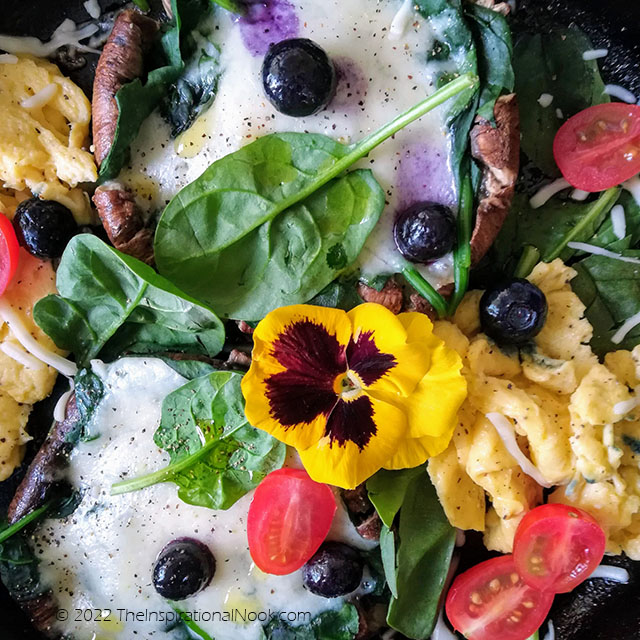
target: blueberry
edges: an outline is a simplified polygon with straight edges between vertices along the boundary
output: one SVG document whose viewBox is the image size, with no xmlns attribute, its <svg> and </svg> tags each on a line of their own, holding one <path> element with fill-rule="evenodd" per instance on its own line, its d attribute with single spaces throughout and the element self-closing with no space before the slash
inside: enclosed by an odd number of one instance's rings
<svg viewBox="0 0 640 640">
<path fill-rule="evenodd" d="M 199 541 L 189 538 L 179 538 L 167 544 L 157 557 L 153 570 L 153 585 L 157 592 L 164 598 L 175 601 L 182 600 L 197 593 L 207 587 L 215 574 L 216 566 L 215 559 L 208 547 Z"/>
<path fill-rule="evenodd" d="M 79 231 L 71 212 L 67 207 L 55 201 L 33 198 L 22 202 L 18 205 L 14 219 L 14 225 L 19 242 L 33 255 L 39 258 L 59 258 L 72 237 Z"/>
<path fill-rule="evenodd" d="M 545 322 L 547 314 L 547 302 L 545 296 L 540 289 L 525 279 L 515 278 L 486 290 L 480 301 L 480 317 L 483 331 L 501 345 L 518 345 L 527 342 L 540 332 Z"/>
<path fill-rule="evenodd" d="M 396 245 L 401 254 L 409 261 L 419 263 L 428 263 L 445 255 L 452 250 L 456 237 L 456 220 L 450 209 L 440 204 L 429 202 L 421 202 L 410 207 L 399 214 L 395 220 L 393 232 Z"/>
<path fill-rule="evenodd" d="M 270 47 L 265 57 L 262 68 L 262 76 L 264 89 L 268 98 L 275 108 L 286 115 L 298 117 L 308 116 L 321 110 L 329 103 L 335 92 L 336 84 L 336 74 L 334 66 L 324 50 L 310 40 L 295 38 L 282 41 Z"/>
<path fill-rule="evenodd" d="M 358 552 L 348 545 L 338 542 L 325 542 L 308 562 L 303 566 L 303 583 L 306 589 L 315 594 L 327 598 L 333 598 L 343 596 L 352 592 L 360 585 L 363 575 L 363 562 Z"/>
</svg>

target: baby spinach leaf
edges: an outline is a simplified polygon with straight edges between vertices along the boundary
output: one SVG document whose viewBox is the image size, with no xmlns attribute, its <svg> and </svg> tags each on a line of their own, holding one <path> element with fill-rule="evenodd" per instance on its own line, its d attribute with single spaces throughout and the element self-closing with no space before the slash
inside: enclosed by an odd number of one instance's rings
<svg viewBox="0 0 640 640">
<path fill-rule="evenodd" d="M 28 537 L 24 532 L 20 532 L 0 544 L 0 579 L 12 597 L 19 602 L 30 600 L 44 594 L 48 588 L 41 581 L 37 558 L 28 543 Z"/>
<path fill-rule="evenodd" d="M 217 5 L 233 13 L 240 14 L 244 13 L 245 9 L 242 3 L 235 0 L 211 0 L 212 3 Z"/>
<path fill-rule="evenodd" d="M 437 620 L 439 602 L 444 586 L 450 563 L 455 540 L 455 530 L 449 523 L 438 500 L 435 490 L 425 470 L 421 468 L 422 472 L 411 480 L 401 507 L 399 516 L 396 569 L 397 597 L 392 597 L 388 610 L 387 621 L 390 626 L 409 638 L 419 640 L 429 638 Z"/>
<path fill-rule="evenodd" d="M 95 410 L 104 394 L 104 386 L 102 380 L 90 368 L 80 369 L 74 378 L 74 389 L 76 406 L 79 414 L 79 419 L 74 424 L 73 428 L 67 437 L 71 441 L 83 440 L 88 441 L 97 438 L 100 434 L 93 432 L 91 425 L 91 419 Z"/>
<path fill-rule="evenodd" d="M 267 474 L 283 465 L 286 452 L 285 445 L 264 432 L 249 425 L 244 414 L 244 401 L 240 387 L 241 373 L 218 371 L 191 381 L 166 397 L 163 403 L 161 423 L 153 438 L 156 444 L 168 452 L 171 460 L 170 465 L 146 476 L 123 481 L 113 485 L 112 496 L 132 491 L 163 482 L 173 482 L 178 485 L 178 495 L 185 503 L 216 509 L 228 509 L 240 498 L 258 485 Z"/>
<path fill-rule="evenodd" d="M 598 69 L 597 61 L 586 61 L 581 57 L 584 51 L 593 49 L 589 39 L 579 28 L 573 26 L 567 29 L 558 29 L 546 34 L 524 34 L 517 42 L 514 50 L 515 86 L 519 101 L 523 151 L 532 162 L 547 175 L 555 177 L 560 175 L 553 157 L 553 141 L 556 133 L 565 119 L 592 105 L 610 101 L 604 90 L 604 84 Z M 538 101 L 543 93 L 554 96 L 550 107 L 542 107 Z M 557 115 L 557 109 L 561 110 L 562 118 Z"/>
<path fill-rule="evenodd" d="M 209 107 L 215 98 L 222 70 L 220 62 L 220 52 L 218 48 L 195 30 L 191 36 L 195 41 L 195 50 L 184 71 L 176 83 L 171 86 L 168 93 L 161 102 L 160 109 L 163 117 L 171 127 L 171 136 L 175 137 L 189 128 L 201 113 Z"/>
<path fill-rule="evenodd" d="M 341 609 L 326 611 L 313 618 L 310 623 L 297 626 L 292 626 L 275 615 L 263 630 L 263 640 L 353 640 L 358 633 L 359 625 L 359 617 L 356 607 L 351 604 L 345 604 Z"/>
<path fill-rule="evenodd" d="M 73 238 L 65 250 L 57 274 L 58 295 L 50 295 L 39 301 L 34 308 L 34 319 L 59 347 L 74 352 L 79 366 L 87 366 L 90 360 L 101 355 L 106 358 L 113 358 L 125 352 L 141 354 L 174 351 L 213 356 L 219 352 L 224 342 L 224 327 L 212 310 L 181 292 L 176 287 L 145 264 L 110 247 L 93 235 L 82 234 Z"/>
<path fill-rule="evenodd" d="M 210 8 L 210 4 L 205 0 L 171 0 L 173 17 L 171 26 L 161 37 L 156 57 L 162 64 L 148 73 L 146 80 L 138 78 L 124 85 L 117 93 L 115 98 L 118 106 L 118 120 L 115 135 L 110 149 L 100 168 L 100 182 L 116 178 L 128 157 L 130 145 L 135 138 L 143 122 L 159 104 L 169 88 L 181 74 L 185 66 L 181 49 L 181 40 L 191 31 Z"/>
<path fill-rule="evenodd" d="M 192 380 L 209 374 L 215 371 L 216 369 L 212 364 L 198 360 L 189 360 L 185 359 L 177 360 L 173 358 L 165 356 L 157 356 L 165 362 L 170 367 L 182 376 L 188 380 Z"/>
<path fill-rule="evenodd" d="M 395 534 L 387 525 L 383 524 L 380 534 L 380 548 L 382 564 L 387 584 L 394 598 L 398 598 L 396 557 L 396 551 Z"/>
<path fill-rule="evenodd" d="M 259 320 L 270 311 L 280 306 L 308 301 L 354 262 L 384 208 L 384 192 L 368 169 L 341 174 L 389 137 L 443 102 L 474 85 L 477 79 L 468 74 L 454 81 L 355 145 L 348 147 L 326 136 L 313 134 L 283 133 L 268 135 L 213 163 L 200 177 L 180 191 L 168 205 L 158 223 L 155 240 L 155 258 L 161 273 L 196 297 L 210 304 L 225 317 L 247 320 Z"/>
<path fill-rule="evenodd" d="M 421 466 L 416 468 L 393 471 L 382 469 L 369 479 L 366 484 L 369 498 L 374 506 L 384 525 L 389 528 L 393 527 L 393 522 L 405 499 L 409 487 L 413 479 L 425 472 Z"/>
<path fill-rule="evenodd" d="M 342 278 L 331 283 L 310 300 L 309 299 L 308 304 L 340 309 L 349 311 L 363 302 L 358 293 L 357 288 L 357 278 Z"/>
</svg>

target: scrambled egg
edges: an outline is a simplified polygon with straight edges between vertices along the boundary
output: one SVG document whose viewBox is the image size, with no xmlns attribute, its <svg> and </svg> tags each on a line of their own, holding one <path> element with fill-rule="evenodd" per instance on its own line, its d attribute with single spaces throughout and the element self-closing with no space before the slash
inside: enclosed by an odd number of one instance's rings
<svg viewBox="0 0 640 640">
<path fill-rule="evenodd" d="M 512 425 L 521 451 L 528 456 L 552 490 L 548 501 L 576 505 L 595 516 L 607 534 L 607 552 L 624 553 L 640 561 L 640 407 L 635 408 L 635 392 L 640 392 L 640 348 L 608 354 L 601 365 L 589 346 L 593 328 L 584 317 L 585 308 L 568 283 L 576 274 L 558 259 L 549 264 L 539 264 L 528 278 L 545 293 L 549 307 L 547 322 L 530 350 L 501 350 L 481 332 L 479 317 L 480 291 L 468 292 L 452 322 L 437 321 L 434 332 L 463 357 L 469 394 L 462 408 L 452 442 L 446 451 L 430 460 L 429 471 L 449 520 L 458 528 L 484 531 L 487 548 L 510 553 L 515 531 L 525 513 L 543 501 L 543 487 L 521 469 L 486 416 L 491 411 L 504 415 Z"/>
<path fill-rule="evenodd" d="M 84 148 L 88 141 L 91 112 L 89 100 L 73 82 L 62 75 L 56 66 L 46 61 L 22 55 L 13 62 L 0 63 L 0 188 L 0 210 L 11 217 L 19 201 L 34 195 L 59 202 L 70 209 L 79 223 L 87 223 L 93 220 L 88 195 L 78 187 L 79 183 L 96 181 L 97 172 L 93 156 Z"/>
<path fill-rule="evenodd" d="M 46 365 L 25 351 L 6 324 L 0 324 L 0 481 L 5 480 L 21 462 L 26 444 L 30 438 L 25 430 L 32 404 L 47 397 L 51 392 L 57 376 L 56 370 Z M 59 354 L 63 353 L 35 323 L 32 317 L 33 306 L 37 300 L 56 291 L 54 271 L 50 262 L 39 260 L 20 248 L 20 261 L 15 277 L 3 295 L 3 301 L 7 302 L 39 344 Z"/>
</svg>

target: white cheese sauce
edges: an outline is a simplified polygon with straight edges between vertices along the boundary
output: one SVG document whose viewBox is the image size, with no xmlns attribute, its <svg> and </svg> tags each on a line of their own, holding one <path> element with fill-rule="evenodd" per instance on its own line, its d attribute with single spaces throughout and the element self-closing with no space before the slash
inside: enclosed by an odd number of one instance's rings
<svg viewBox="0 0 640 640">
<path fill-rule="evenodd" d="M 174 142 L 169 137 L 169 129 L 157 112 L 146 120 L 134 145 L 129 176 L 133 190 L 148 177 L 154 182 L 153 196 L 147 195 L 146 208 L 162 208 L 180 188 L 197 178 L 212 162 L 266 134 L 283 131 L 321 133 L 347 144 L 356 142 L 434 92 L 434 75 L 444 69 L 441 62 L 427 62 L 435 40 L 435 30 L 403 0 L 308 0 L 304 1 L 272 0 L 269 9 L 253 4 L 251 9 L 278 18 L 262 30 L 258 13 L 250 25 L 221 10 L 214 11 L 212 38 L 220 49 L 223 72 L 214 105 Z M 453 206 L 456 202 L 454 179 L 449 164 L 449 141 L 444 124 L 446 105 L 420 119 L 377 148 L 357 166 L 370 168 L 386 193 L 388 206 L 361 254 L 359 266 L 365 277 L 398 272 L 407 264 L 396 248 L 391 234 L 395 213 L 421 200 L 430 200 Z M 310 117 L 296 118 L 279 114 L 266 98 L 261 81 L 261 65 L 271 37 L 274 42 L 289 37 L 308 37 L 324 48 L 336 65 L 339 81 L 334 99 L 326 109 Z M 435 286 L 452 281 L 450 255 L 429 266 L 418 268 Z M 402 30 L 398 26 L 399 11 L 402 18 Z"/>
<path fill-rule="evenodd" d="M 159 423 L 163 398 L 187 381 L 159 359 L 124 358 L 112 364 L 93 368 L 104 381 L 106 392 L 92 419 L 92 429 L 101 435 L 95 440 L 78 444 L 72 453 L 67 476 L 74 487 L 84 490 L 82 501 L 74 513 L 63 520 L 46 519 L 34 535 L 32 543 L 39 561 L 42 579 L 52 590 L 60 608 L 69 611 L 69 618 L 56 630 L 70 634 L 77 640 L 123 640 L 179 637 L 158 620 L 160 613 L 172 615 L 171 607 L 153 590 L 152 569 L 157 555 L 168 542 L 183 536 L 194 538 L 209 546 L 218 563 L 212 583 L 197 595 L 179 603 L 182 610 L 204 615 L 197 624 L 217 640 L 259 640 L 262 622 L 223 621 L 224 612 L 264 614 L 283 612 L 313 616 L 343 605 L 342 599 L 323 599 L 303 589 L 301 571 L 287 576 L 265 575 L 254 566 L 249 553 L 246 532 L 246 517 L 253 494 L 248 494 L 225 512 L 187 505 L 177 497 L 177 487 L 171 483 L 160 484 L 132 493 L 110 497 L 110 486 L 121 478 L 141 475 L 159 469 L 169 462 L 168 456 L 153 443 L 153 435 Z M 372 546 L 358 536 L 340 504 L 330 536 L 364 548 Z M 76 621 L 76 609 L 110 610 L 108 622 Z M 208 612 L 217 612 L 215 621 L 205 621 Z M 305 622 L 304 616 L 292 624 Z"/>
</svg>

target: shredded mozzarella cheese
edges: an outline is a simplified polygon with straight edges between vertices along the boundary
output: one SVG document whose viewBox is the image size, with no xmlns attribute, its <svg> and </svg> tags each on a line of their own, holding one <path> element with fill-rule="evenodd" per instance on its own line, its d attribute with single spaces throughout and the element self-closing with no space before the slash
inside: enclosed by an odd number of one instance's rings
<svg viewBox="0 0 640 640">
<path fill-rule="evenodd" d="M 557 107 L 555 112 L 558 119 L 564 119 L 564 115 L 561 109 Z"/>
<path fill-rule="evenodd" d="M 635 397 L 628 400 L 619 402 L 614 405 L 613 410 L 616 415 L 623 416 L 627 414 L 640 404 L 640 399 Z"/>
<path fill-rule="evenodd" d="M 514 458 L 524 473 L 530 476 L 541 486 L 550 489 L 553 485 L 546 480 L 538 468 L 524 455 L 519 447 L 517 442 L 514 428 L 510 421 L 503 415 L 499 413 L 494 412 L 486 414 L 486 417 L 493 425 L 510 455 Z"/>
<path fill-rule="evenodd" d="M 398 41 L 404 35 L 413 14 L 413 8 L 414 0 L 404 0 L 404 1 L 401 7 L 394 17 L 389 30 L 388 39 L 391 41 Z"/>
<path fill-rule="evenodd" d="M 604 89 L 604 93 L 616 98 L 624 102 L 632 104 L 636 103 L 636 96 L 630 91 L 623 87 L 619 85 L 611 84 L 607 84 Z"/>
<path fill-rule="evenodd" d="M 623 188 L 627 190 L 633 197 L 636 203 L 640 205 L 640 175 L 634 177 L 627 181 L 622 184 Z"/>
<path fill-rule="evenodd" d="M 51 83 L 30 97 L 25 99 L 20 103 L 21 107 L 27 109 L 42 108 L 48 104 L 58 91 L 59 85 Z"/>
<path fill-rule="evenodd" d="M 0 345 L 0 350 L 8 356 L 28 369 L 37 370 L 44 368 L 44 363 L 33 356 L 29 353 L 19 348 L 13 344 L 5 342 Z"/>
<path fill-rule="evenodd" d="M 601 49 L 594 49 L 583 52 L 582 58 L 586 61 L 594 60 L 606 57 L 608 54 L 608 49 L 603 48 Z"/>
<path fill-rule="evenodd" d="M 588 197 L 590 194 L 590 192 L 579 189 L 574 189 L 572 193 L 571 194 L 571 199 L 578 201 L 585 201 Z"/>
<path fill-rule="evenodd" d="M 441 610 L 431 636 L 430 640 L 457 640 L 457 636 L 451 632 L 444 622 L 443 611 Z"/>
<path fill-rule="evenodd" d="M 69 401 L 74 391 L 74 384 L 73 379 L 69 379 L 70 389 L 66 392 L 62 394 L 55 406 L 53 414 L 54 420 L 58 422 L 62 422 L 66 417 L 66 409 Z"/>
<path fill-rule="evenodd" d="M 50 57 L 60 46 L 71 45 L 82 51 L 96 51 L 79 43 L 99 31 L 98 24 L 89 24 L 79 29 L 71 19 L 65 19 L 53 33 L 51 38 L 46 44 L 34 37 L 25 37 L 0 35 L 0 49 L 12 54 L 29 54 L 38 57 Z"/>
<path fill-rule="evenodd" d="M 611 215 L 612 229 L 615 236 L 619 239 L 623 239 L 626 235 L 626 224 L 625 213 L 624 208 L 620 205 L 615 205 L 611 211 Z"/>
<path fill-rule="evenodd" d="M 530 206 L 534 209 L 540 208 L 555 195 L 559 192 L 572 186 L 564 178 L 560 178 L 542 187 L 530 200 Z"/>
<path fill-rule="evenodd" d="M 618 260 L 624 262 L 635 264 L 640 264 L 640 259 L 632 257 L 624 256 L 618 253 L 588 243 L 578 242 L 570 242 L 566 245 L 570 248 L 585 252 L 591 254 Z"/>
<path fill-rule="evenodd" d="M 611 338 L 611 342 L 615 344 L 620 344 L 624 339 L 627 335 L 630 332 L 638 325 L 640 324 L 640 311 L 626 320 L 623 324 L 615 333 Z"/>
<path fill-rule="evenodd" d="M 36 341 L 22 321 L 6 301 L 0 299 L 0 316 L 7 324 L 16 338 L 27 351 L 46 364 L 54 368 L 67 377 L 73 377 L 77 372 L 77 368 L 76 364 L 41 345 Z"/>
<path fill-rule="evenodd" d="M 598 578 L 605 579 L 626 584 L 629 582 L 629 574 L 627 570 L 621 567 L 606 565 L 599 565 L 589 577 L 589 579 Z"/>
<path fill-rule="evenodd" d="M 86 0 L 83 5 L 88 14 L 94 19 L 98 19 L 101 14 L 101 9 L 98 0 Z"/>
<path fill-rule="evenodd" d="M 544 94 L 541 94 L 537 101 L 539 101 L 538 102 L 542 108 L 548 108 L 553 103 L 554 97 L 553 95 L 546 93 L 542 93 Z"/>
<path fill-rule="evenodd" d="M 555 628 L 551 619 L 548 622 L 548 628 L 547 632 L 544 637 L 543 640 L 555 640 Z"/>
<path fill-rule="evenodd" d="M 0 54 L 0 64 L 17 64 L 18 62 L 18 57 L 12 54 Z"/>
</svg>

